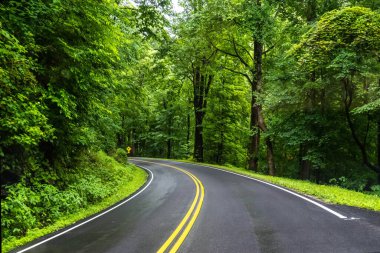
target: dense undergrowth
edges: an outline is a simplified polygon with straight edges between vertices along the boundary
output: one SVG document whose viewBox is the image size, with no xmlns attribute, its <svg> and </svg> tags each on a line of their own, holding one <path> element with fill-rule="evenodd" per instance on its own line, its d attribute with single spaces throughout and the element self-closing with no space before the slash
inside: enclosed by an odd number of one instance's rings
<svg viewBox="0 0 380 253">
<path fill-rule="evenodd" d="M 323 201 L 328 203 L 352 206 L 376 211 L 380 211 L 380 190 L 379 192 L 377 186 L 373 187 L 373 192 L 360 192 L 343 188 L 336 185 L 321 185 L 308 181 L 287 178 L 264 175 L 245 169 L 229 165 L 228 166 L 224 166 L 212 164 L 206 164 L 202 163 L 199 165 L 209 165 L 218 168 L 234 172 L 251 177 L 279 185 L 296 191 L 305 194 L 315 197 Z M 185 160 L 180 160 L 178 161 L 194 163 L 196 162 Z"/>
<path fill-rule="evenodd" d="M 7 251 L 14 247 L 22 245 L 36 238 L 66 226 L 95 213 L 121 200 L 135 191 L 146 181 L 146 173 L 140 169 L 127 163 L 126 151 L 118 150 L 113 158 L 102 152 L 90 152 L 81 155 L 81 160 L 77 168 L 67 170 L 63 180 L 57 174 L 56 180 L 43 183 L 39 180 L 23 180 L 19 183 L 6 187 L 7 195 L 1 202 L 1 220 L 2 252 Z"/>
</svg>

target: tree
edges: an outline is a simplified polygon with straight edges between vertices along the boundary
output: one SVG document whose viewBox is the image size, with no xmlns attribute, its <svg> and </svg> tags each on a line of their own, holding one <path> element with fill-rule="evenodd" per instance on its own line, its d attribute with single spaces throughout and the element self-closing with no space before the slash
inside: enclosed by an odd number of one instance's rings
<svg viewBox="0 0 380 253">
<path fill-rule="evenodd" d="M 77 158 L 82 152 L 91 149 L 115 150 L 118 136 L 121 141 L 120 130 L 125 121 L 119 108 L 113 101 L 121 102 L 123 95 L 117 94 L 118 89 L 128 90 L 128 70 L 135 59 L 133 52 L 134 44 L 154 33 L 156 37 L 162 33 L 159 26 L 146 27 L 151 16 L 148 12 L 163 16 L 161 12 L 153 11 L 166 3 L 157 4 L 145 0 L 140 9 L 130 8 L 126 5 L 118 5 L 119 1 L 89 1 L 85 3 L 76 0 L 48 1 L 35 0 L 27 1 L 16 1 L 8 0 L 0 5 L 1 40 L 1 114 L 1 158 L 6 166 L 2 166 L 2 180 L 4 170 L 12 175 L 5 176 L 5 181 L 22 177 L 31 180 L 30 172 L 37 173 L 45 171 L 53 174 L 57 171 L 64 172 L 63 168 L 76 166 Z M 153 33 L 142 32 L 149 30 Z"/>
<path fill-rule="evenodd" d="M 184 65 L 181 64 L 184 70 L 184 76 L 191 81 L 193 93 L 193 105 L 195 122 L 194 141 L 194 158 L 201 163 L 204 160 L 203 155 L 204 151 L 203 138 L 203 121 L 206 114 L 208 94 L 212 83 L 213 83 L 214 75 L 213 65 L 216 54 L 216 50 L 211 47 L 206 38 L 206 31 L 200 22 L 198 14 L 200 13 L 206 2 L 199 1 L 197 2 L 190 2 L 187 6 L 187 12 L 192 15 L 185 16 L 183 21 L 179 24 L 178 33 L 178 48 L 177 55 L 184 64 Z"/>
<path fill-rule="evenodd" d="M 210 90 L 208 112 L 206 116 L 204 129 L 205 143 L 205 160 L 221 164 L 227 163 L 245 167 L 246 163 L 246 142 L 250 133 L 249 126 L 250 88 L 247 84 L 242 76 L 238 75 L 232 75 L 227 69 L 219 72 L 215 77 L 214 83 Z M 221 57 L 221 61 L 226 60 Z"/>
<path fill-rule="evenodd" d="M 267 53 L 268 49 L 264 51 L 264 44 L 268 44 L 272 47 L 269 40 L 270 36 L 270 28 L 273 20 L 270 14 L 271 11 L 268 5 L 263 5 L 261 1 L 244 1 L 227 4 L 223 4 L 218 1 L 213 1 L 209 7 L 207 14 L 213 22 L 209 22 L 208 29 L 213 31 L 213 36 L 219 39 L 208 39 L 214 48 L 225 55 L 234 58 L 237 64 L 233 66 L 223 66 L 223 68 L 237 74 L 244 76 L 250 84 L 251 88 L 251 117 L 250 122 L 251 134 L 248 147 L 248 167 L 253 170 L 257 171 L 258 167 L 260 144 L 260 132 L 264 132 L 268 131 L 264 118 L 262 107 L 257 100 L 259 95 L 263 88 L 263 56 Z M 269 172 L 273 176 L 275 172 L 274 153 L 271 137 L 268 134 L 265 138 L 267 149 L 267 157 Z"/>
<path fill-rule="evenodd" d="M 344 114 L 352 137 L 360 152 L 363 164 L 380 175 L 380 171 L 379 166 L 370 161 L 369 148 L 373 148 L 372 144 L 368 142 L 371 127 L 375 127 L 379 113 L 378 102 L 378 98 L 372 96 L 370 90 L 378 88 L 378 79 L 380 39 L 380 16 L 369 9 L 360 7 L 351 7 L 340 10 L 335 10 L 323 15 L 317 25 L 297 47 L 295 50 L 301 55 L 300 60 L 304 65 L 308 66 L 309 71 L 323 73 L 322 77 L 328 80 L 333 87 L 341 87 L 337 90 L 343 94 L 341 101 L 343 105 Z"/>
</svg>

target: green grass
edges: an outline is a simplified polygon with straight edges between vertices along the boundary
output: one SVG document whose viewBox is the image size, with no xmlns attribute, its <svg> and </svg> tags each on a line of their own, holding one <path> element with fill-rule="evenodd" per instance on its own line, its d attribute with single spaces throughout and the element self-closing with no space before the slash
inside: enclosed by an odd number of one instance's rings
<svg viewBox="0 0 380 253">
<path fill-rule="evenodd" d="M 38 228 L 29 230 L 25 236 L 21 238 L 12 237 L 2 240 L 2 252 L 7 252 L 17 247 L 21 246 L 38 238 L 73 224 L 85 218 L 100 212 L 118 202 L 124 199 L 129 196 L 135 192 L 146 182 L 147 178 L 147 173 L 143 170 L 131 164 L 125 165 L 125 166 L 128 171 L 132 171 L 133 177 L 127 184 L 124 184 L 112 195 L 95 204 L 82 209 L 78 212 L 61 218 L 53 224 L 43 228 Z"/>
<path fill-rule="evenodd" d="M 255 173 L 249 170 L 232 166 L 225 166 L 195 162 L 186 160 L 179 160 L 177 161 L 202 165 L 206 165 L 230 171 L 275 184 L 295 191 L 304 194 L 314 197 L 324 202 L 334 204 L 344 205 L 362 208 L 376 211 L 380 211 L 380 197 L 376 195 L 371 195 L 342 188 L 337 186 L 323 185 L 317 184 L 307 181 L 278 177 L 276 177 Z"/>
</svg>

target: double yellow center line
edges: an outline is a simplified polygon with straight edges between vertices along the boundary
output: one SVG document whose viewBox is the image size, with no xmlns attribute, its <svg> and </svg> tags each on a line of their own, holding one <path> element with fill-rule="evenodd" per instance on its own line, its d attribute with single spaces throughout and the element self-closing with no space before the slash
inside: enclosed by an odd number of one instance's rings
<svg viewBox="0 0 380 253">
<path fill-rule="evenodd" d="M 191 178 L 195 185 L 196 189 L 196 193 L 192 203 L 189 209 L 179 224 L 173 232 L 160 248 L 158 249 L 157 253 L 165 253 L 163 252 L 175 253 L 180 247 L 186 238 L 195 222 L 200 212 L 203 203 L 205 191 L 202 183 L 196 176 L 189 172 L 185 170 L 175 166 L 143 160 L 145 162 L 159 165 L 172 168 L 182 172 Z"/>
</svg>

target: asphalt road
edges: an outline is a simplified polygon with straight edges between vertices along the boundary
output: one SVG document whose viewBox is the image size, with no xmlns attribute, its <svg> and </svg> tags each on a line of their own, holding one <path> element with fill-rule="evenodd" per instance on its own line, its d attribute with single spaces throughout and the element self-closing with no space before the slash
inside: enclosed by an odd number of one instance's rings
<svg viewBox="0 0 380 253">
<path fill-rule="evenodd" d="M 158 252 L 169 252 L 175 245 L 179 247 L 178 252 L 283 252 L 296 253 L 331 252 L 380 253 L 380 212 L 373 212 L 351 207 L 324 204 L 311 199 L 312 203 L 301 197 L 263 183 L 222 171 L 196 165 L 151 159 L 143 161 L 139 158 L 132 162 L 150 170 L 152 174 L 146 187 L 134 198 L 103 215 L 63 234 L 55 233 L 56 237 L 46 242 L 51 236 L 44 237 L 18 250 L 19 251 L 31 247 L 27 252 Z"/>
</svg>

